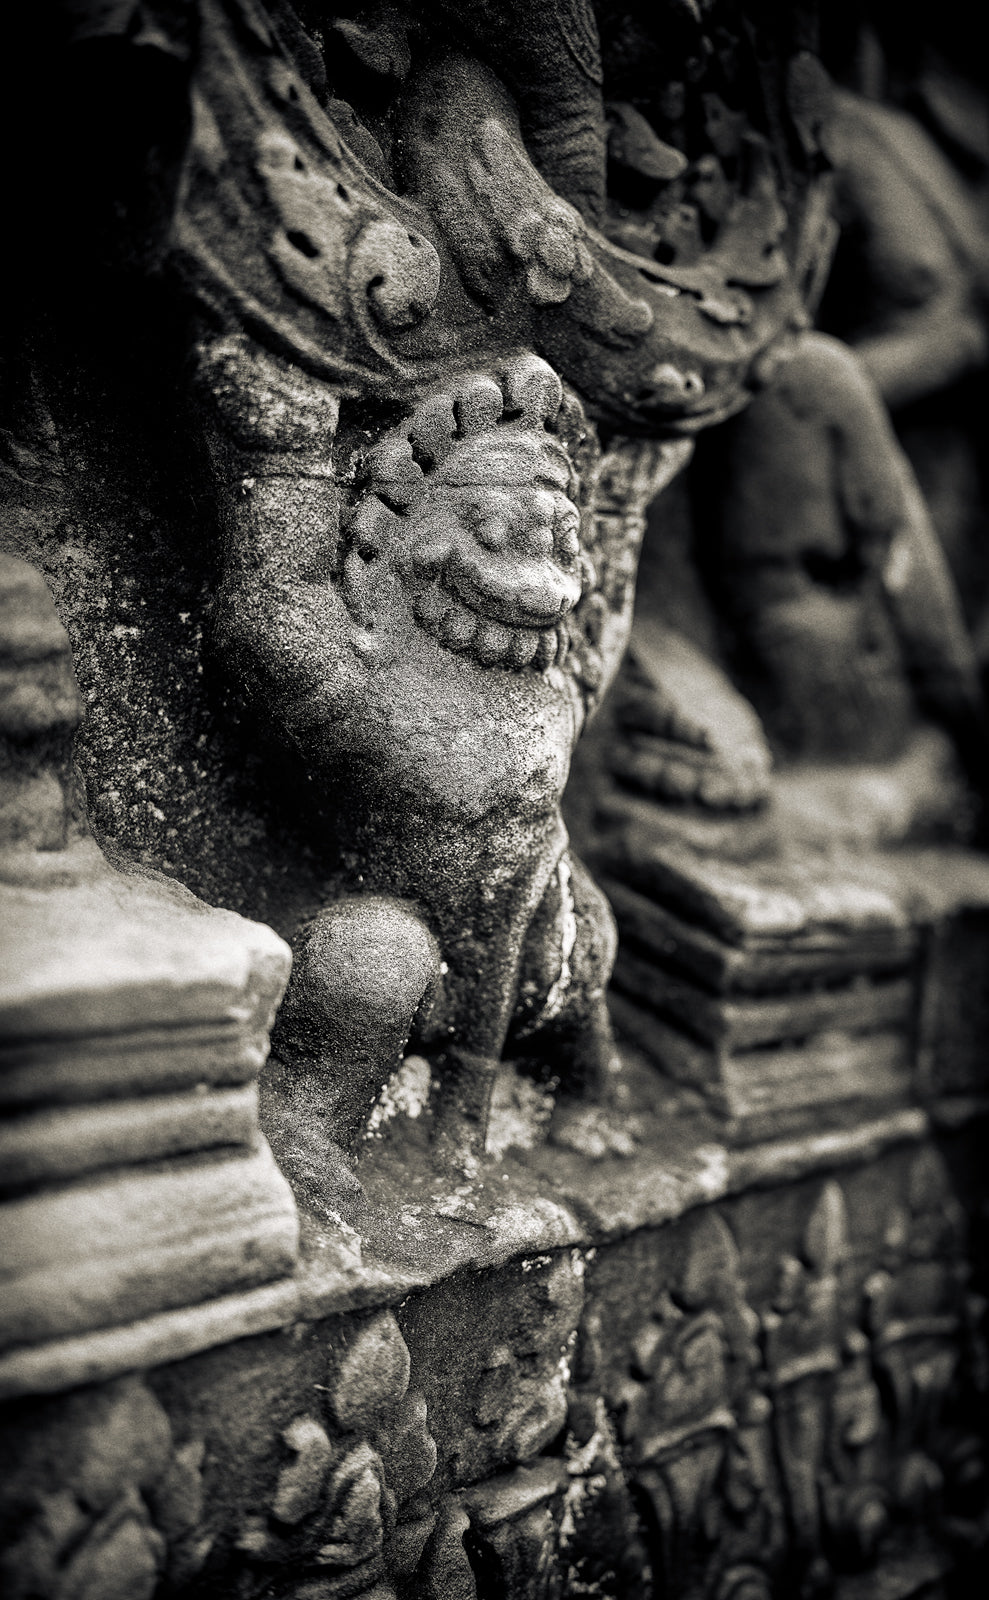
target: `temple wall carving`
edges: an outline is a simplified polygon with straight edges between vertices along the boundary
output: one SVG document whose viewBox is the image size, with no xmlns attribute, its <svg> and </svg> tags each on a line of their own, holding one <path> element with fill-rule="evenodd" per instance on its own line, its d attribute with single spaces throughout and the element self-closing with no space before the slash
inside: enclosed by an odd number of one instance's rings
<svg viewBox="0 0 989 1600">
<path fill-rule="evenodd" d="M 14 1600 L 567 1600 L 962 1599 L 986 1579 L 985 1129 L 989 930 L 986 495 L 979 443 L 987 356 L 986 103 L 959 8 L 917 24 L 884 8 L 710 0 L 323 4 L 323 0 L 53 0 L 11 22 L 11 55 L 33 108 L 7 137 L 16 242 L 2 345 L 0 579 L 0 1593 Z"/>
</svg>

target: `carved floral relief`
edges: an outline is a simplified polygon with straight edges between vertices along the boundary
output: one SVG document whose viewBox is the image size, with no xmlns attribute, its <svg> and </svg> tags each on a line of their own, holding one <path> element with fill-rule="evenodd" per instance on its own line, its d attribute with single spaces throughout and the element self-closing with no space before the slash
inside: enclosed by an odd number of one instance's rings
<svg viewBox="0 0 989 1600">
<path fill-rule="evenodd" d="M 175 549 L 122 491 L 107 512 L 99 459 L 61 420 L 91 404 L 84 381 L 70 405 L 27 329 L 32 427 L 43 442 L 12 455 L 17 545 L 42 552 L 69 615 L 104 572 L 80 534 L 132 522 L 171 607 L 175 577 L 202 527 L 194 603 L 168 625 L 196 640 L 179 658 L 197 720 L 197 778 L 212 773 L 214 806 L 206 829 L 225 896 L 263 880 L 293 945 L 292 977 L 272 1033 L 258 1125 L 253 1077 L 263 1063 L 267 1012 L 248 1017 L 240 1095 L 217 1094 L 197 1055 L 176 1165 L 208 1152 L 210 1207 L 245 1224 L 228 1248 L 198 1234 L 198 1190 L 186 1202 L 202 1262 L 221 1260 L 197 1310 L 235 1289 L 257 1290 L 270 1319 L 234 1330 L 285 1342 L 243 1431 L 244 1461 L 216 1456 L 207 1356 L 200 1370 L 202 1427 L 180 1428 L 182 1376 L 141 1377 L 80 1391 L 66 1404 L 67 1457 L 54 1489 L 50 1453 L 21 1501 L 5 1574 L 22 1600 L 150 1600 L 156 1593 L 234 1593 L 283 1600 L 727 1600 L 822 1594 L 846 1574 L 882 1571 L 896 1541 L 916 1537 L 974 1551 L 985 1536 L 982 1447 L 966 1413 L 984 1400 L 983 1307 L 970 1282 L 950 1182 L 928 1149 L 891 1207 L 879 1257 L 864 1270 L 841 1180 L 828 1177 L 781 1235 L 771 1293 L 757 1297 L 731 1227 L 737 1172 L 760 1171 L 768 1206 L 785 1187 L 758 1167 L 760 1149 L 796 1127 L 802 1137 L 825 1102 L 852 1142 L 852 1104 L 884 1095 L 915 1132 L 910 1099 L 914 977 L 931 913 L 873 886 L 870 853 L 958 814 L 958 838 L 985 772 L 979 663 L 921 497 L 859 361 L 833 339 L 809 331 L 836 238 L 829 203 L 831 85 L 815 54 L 808 6 L 790 7 L 778 22 L 728 0 L 625 6 L 541 0 L 525 10 L 482 0 L 336 11 L 253 0 L 69 8 L 65 55 L 95 42 L 113 64 L 143 56 L 169 92 L 148 98 L 174 121 L 134 159 L 165 181 L 151 238 L 122 200 L 112 207 L 136 327 L 166 311 L 179 352 L 145 428 L 180 429 L 164 457 L 185 488 Z M 560 1126 L 582 1099 L 596 1117 L 602 1164 L 637 1156 L 638 1125 L 606 995 L 617 945 L 609 902 L 581 862 L 561 809 L 579 743 L 630 654 L 608 713 L 601 788 L 623 918 L 639 941 L 632 991 L 652 996 L 659 1065 L 685 1092 L 670 1095 L 670 1143 L 718 1125 L 716 1201 L 624 1237 L 569 1169 L 574 1223 L 605 1237 L 537 1256 L 505 1243 L 470 1207 L 429 1209 L 456 1179 L 460 1196 L 495 1166 L 487 1146 L 490 1097 L 508 1068 L 545 1102 L 541 1126 L 572 1156 Z M 371 1222 L 389 1248 L 414 1217 L 478 1228 L 480 1252 L 422 1264 L 405 1236 L 376 1279 L 356 1246 L 335 1287 L 339 1313 L 302 1313 L 321 1269 L 317 1254 L 343 1215 L 370 1215 L 359 1165 L 397 1075 L 414 1063 L 427 1133 L 417 1158 L 417 1209 Z M 57 775 L 29 750 L 2 819 L 21 855 L 56 855 L 78 820 L 61 745 Z M 136 1311 L 125 1260 L 113 1327 L 188 1308 L 182 1296 L 206 1269 L 180 1248 L 142 1258 Z M 103 628 L 122 659 L 142 662 L 142 595 L 113 549 L 107 586 L 139 618 Z M 191 872 L 181 826 L 164 854 L 169 796 L 144 803 L 148 864 Z M 139 678 L 119 696 L 134 727 L 167 727 L 171 711 Z M 950 371 L 978 365 L 977 269 L 966 263 L 963 350 Z M 253 828 L 226 828 L 249 785 L 223 740 L 233 727 L 249 746 Z M 94 654 L 80 675 L 105 726 L 115 727 Z M 129 1111 L 135 1162 L 172 1159 Z M 830 873 L 851 839 L 866 864 L 851 886 Z M 275 996 L 288 958 L 276 939 L 268 949 L 264 996 Z M 240 1213 L 231 1187 L 238 1162 L 258 1169 Z M 641 551 L 654 580 L 632 632 Z M 812 840 L 829 861 L 795 865 L 791 846 Z M 156 1328 L 120 1370 L 154 1360 Z M 220 1079 L 230 1038 L 205 1042 Z M 732 1167 L 727 1146 L 748 1142 L 754 1165 Z"/>
</svg>

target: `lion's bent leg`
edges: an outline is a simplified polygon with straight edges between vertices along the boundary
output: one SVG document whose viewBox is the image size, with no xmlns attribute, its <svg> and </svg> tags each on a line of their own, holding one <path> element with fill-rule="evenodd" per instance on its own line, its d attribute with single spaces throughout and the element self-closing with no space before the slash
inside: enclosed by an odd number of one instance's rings
<svg viewBox="0 0 989 1600">
<path fill-rule="evenodd" d="M 568 851 L 564 854 L 531 927 L 524 957 L 519 1007 L 507 1051 L 540 1063 L 543 1071 L 558 1078 L 562 1095 L 602 1091 L 614 1064 L 615 1049 L 605 996 L 618 945 L 616 927 L 608 902 L 578 858 Z"/>
<path fill-rule="evenodd" d="M 271 1142 L 290 1173 L 312 1169 L 312 1182 L 319 1184 L 321 1149 L 332 1164 L 335 1148 L 354 1149 L 383 1085 L 399 1065 L 416 1016 L 429 1002 L 440 973 L 439 951 L 431 933 L 411 908 L 397 900 L 370 895 L 342 900 L 304 926 L 296 939 L 294 968 L 288 994 L 273 1034 L 274 1059 L 267 1075 L 266 1106 Z"/>
</svg>

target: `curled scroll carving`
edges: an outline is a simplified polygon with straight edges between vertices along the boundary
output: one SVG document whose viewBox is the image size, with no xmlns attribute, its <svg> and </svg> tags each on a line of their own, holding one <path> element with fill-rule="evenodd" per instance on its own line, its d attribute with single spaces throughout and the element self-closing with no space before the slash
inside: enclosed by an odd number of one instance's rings
<svg viewBox="0 0 989 1600">
<path fill-rule="evenodd" d="M 327 1383 L 319 1386 L 326 1406 L 319 1414 L 298 1414 L 280 1431 L 281 1461 L 268 1507 L 248 1513 L 238 1530 L 236 1547 L 247 1570 L 241 1578 L 241 1591 L 251 1595 L 268 1593 L 273 1580 L 279 1593 L 314 1592 L 351 1596 L 394 1592 L 390 1585 L 408 1578 L 420 1562 L 437 1520 L 437 1512 L 422 1495 L 436 1468 L 436 1451 L 422 1395 L 409 1389 L 410 1357 L 393 1315 L 385 1310 L 356 1328 L 329 1368 Z"/>
</svg>

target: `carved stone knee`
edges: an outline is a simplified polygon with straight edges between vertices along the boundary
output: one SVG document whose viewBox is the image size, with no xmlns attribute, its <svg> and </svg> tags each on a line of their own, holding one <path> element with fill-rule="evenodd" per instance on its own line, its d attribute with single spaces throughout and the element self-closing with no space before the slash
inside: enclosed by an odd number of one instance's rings
<svg viewBox="0 0 989 1600">
<path fill-rule="evenodd" d="M 291 985 L 274 1033 L 273 1046 L 281 1071 L 276 1067 L 279 1093 L 296 1101 L 294 1122 L 305 1116 L 320 1120 L 326 1137 L 350 1149 L 364 1127 L 378 1093 L 399 1064 L 417 1013 L 427 1004 L 439 974 L 439 953 L 433 936 L 412 909 L 396 900 L 372 896 L 342 900 L 307 924 L 297 937 Z"/>
</svg>

